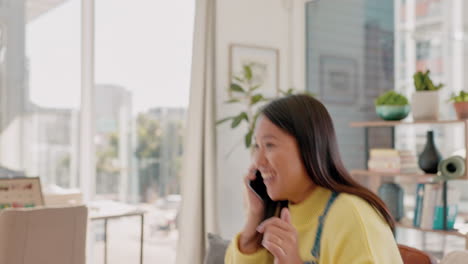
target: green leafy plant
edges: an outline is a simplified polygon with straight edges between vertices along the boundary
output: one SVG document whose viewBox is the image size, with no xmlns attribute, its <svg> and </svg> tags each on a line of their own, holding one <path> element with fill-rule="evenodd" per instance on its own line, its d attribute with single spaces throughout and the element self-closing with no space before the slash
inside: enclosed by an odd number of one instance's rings
<svg viewBox="0 0 468 264">
<path fill-rule="evenodd" d="M 457 102 L 468 102 L 468 92 L 462 91 L 460 91 L 458 95 L 454 94 L 452 94 L 452 95 L 448 101 Z"/>
<path fill-rule="evenodd" d="M 385 105 L 390 105 L 401 106 L 408 105 L 408 99 L 403 95 L 392 90 L 385 93 L 380 96 L 375 100 L 375 104 L 376 106 Z"/>
<path fill-rule="evenodd" d="M 443 84 L 435 85 L 433 83 L 429 75 L 430 71 L 428 70 L 424 73 L 419 71 L 417 72 L 413 75 L 414 83 L 417 92 L 418 91 L 436 91 L 440 89 L 444 86 Z"/>
<path fill-rule="evenodd" d="M 231 99 L 225 102 L 228 104 L 241 104 L 244 108 L 239 114 L 227 117 L 217 121 L 217 125 L 231 121 L 231 128 L 234 129 L 242 123 L 247 123 L 247 131 L 244 137 L 244 144 L 246 148 L 250 148 L 252 143 L 252 138 L 255 127 L 256 121 L 260 113 L 259 103 L 264 103 L 283 96 L 291 95 L 295 93 L 295 89 L 291 88 L 286 91 L 280 90 L 280 95 L 272 98 L 268 98 L 259 91 L 263 84 L 261 80 L 254 70 L 256 65 L 254 62 L 243 66 L 241 75 L 233 76 L 230 87 Z M 306 93 L 312 96 L 314 94 Z"/>
</svg>

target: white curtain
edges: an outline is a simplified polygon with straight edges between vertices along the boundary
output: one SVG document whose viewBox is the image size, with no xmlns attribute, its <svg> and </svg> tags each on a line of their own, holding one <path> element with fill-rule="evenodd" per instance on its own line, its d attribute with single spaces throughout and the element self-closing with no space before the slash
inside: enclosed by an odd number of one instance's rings
<svg viewBox="0 0 468 264">
<path fill-rule="evenodd" d="M 215 55 L 215 0 L 196 0 L 191 80 L 190 97 L 188 112 L 188 117 L 185 138 L 182 183 L 182 204 L 180 218 L 179 238 L 176 262 L 178 264 L 201 264 L 205 253 L 206 237 L 207 232 L 218 233 L 218 228 L 216 206 L 216 167 L 215 142 L 216 138 L 215 127 L 215 75 L 214 71 Z"/>
</svg>

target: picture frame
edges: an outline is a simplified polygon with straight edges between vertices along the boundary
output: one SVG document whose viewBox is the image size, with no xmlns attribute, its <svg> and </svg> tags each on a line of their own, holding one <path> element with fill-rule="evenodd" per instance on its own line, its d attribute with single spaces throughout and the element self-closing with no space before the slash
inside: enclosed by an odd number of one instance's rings
<svg viewBox="0 0 468 264">
<path fill-rule="evenodd" d="M 44 199 L 41 186 L 40 179 L 39 177 L 23 177 L 19 178 L 0 178 L 0 209 L 15 208 L 30 208 L 44 205 Z"/>
<path fill-rule="evenodd" d="M 332 55 L 321 55 L 319 59 L 320 71 L 319 69 L 320 87 L 320 93 L 322 100 L 326 103 L 351 105 L 355 103 L 357 95 L 358 79 L 358 65 L 355 59 L 347 57 L 343 57 Z"/>
<path fill-rule="evenodd" d="M 240 76 L 243 71 L 243 65 L 252 65 L 253 81 L 255 83 L 261 84 L 262 93 L 266 96 L 271 98 L 276 97 L 279 93 L 279 50 L 275 48 L 265 47 L 252 45 L 240 44 L 235 43 L 230 45 L 229 50 L 229 75 L 228 87 L 230 87 L 232 83 L 236 83 L 235 76 Z M 232 93 L 229 88 L 229 94 L 232 98 Z"/>
</svg>

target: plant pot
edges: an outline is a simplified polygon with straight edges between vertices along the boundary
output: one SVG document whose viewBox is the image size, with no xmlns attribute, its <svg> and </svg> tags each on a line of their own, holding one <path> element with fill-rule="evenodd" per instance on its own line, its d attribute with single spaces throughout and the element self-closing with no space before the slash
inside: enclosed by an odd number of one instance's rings
<svg viewBox="0 0 468 264">
<path fill-rule="evenodd" d="M 395 121 L 403 119 L 407 116 L 410 110 L 410 106 L 408 105 L 399 106 L 395 105 L 379 105 L 381 106 L 376 106 L 376 112 L 378 116 L 384 120 L 391 121 Z"/>
<path fill-rule="evenodd" d="M 453 104 L 457 115 L 458 120 L 459 119 L 468 119 L 468 102 L 456 102 Z"/>
<path fill-rule="evenodd" d="M 413 93 L 411 100 L 412 102 L 411 107 L 412 105 L 412 113 L 414 120 L 438 120 L 439 116 L 439 91 L 420 91 Z"/>
</svg>

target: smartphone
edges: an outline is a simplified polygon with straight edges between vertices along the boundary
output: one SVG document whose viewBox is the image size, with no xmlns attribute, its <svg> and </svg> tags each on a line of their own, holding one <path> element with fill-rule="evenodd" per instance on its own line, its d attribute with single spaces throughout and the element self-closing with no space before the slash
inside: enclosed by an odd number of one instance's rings
<svg viewBox="0 0 468 264">
<path fill-rule="evenodd" d="M 256 177 L 255 179 L 250 181 L 249 184 L 249 186 L 259 198 L 265 202 L 270 200 L 271 201 L 270 197 L 268 195 L 266 185 L 264 184 L 262 176 L 259 170 L 257 170 L 256 173 Z"/>
<path fill-rule="evenodd" d="M 287 207 L 288 201 L 273 201 L 268 195 L 266 185 L 264 184 L 262 176 L 259 170 L 257 170 L 255 179 L 249 182 L 249 186 L 254 192 L 264 203 L 265 207 L 263 221 L 271 217 L 278 216 L 280 212 L 283 207 Z"/>
</svg>

